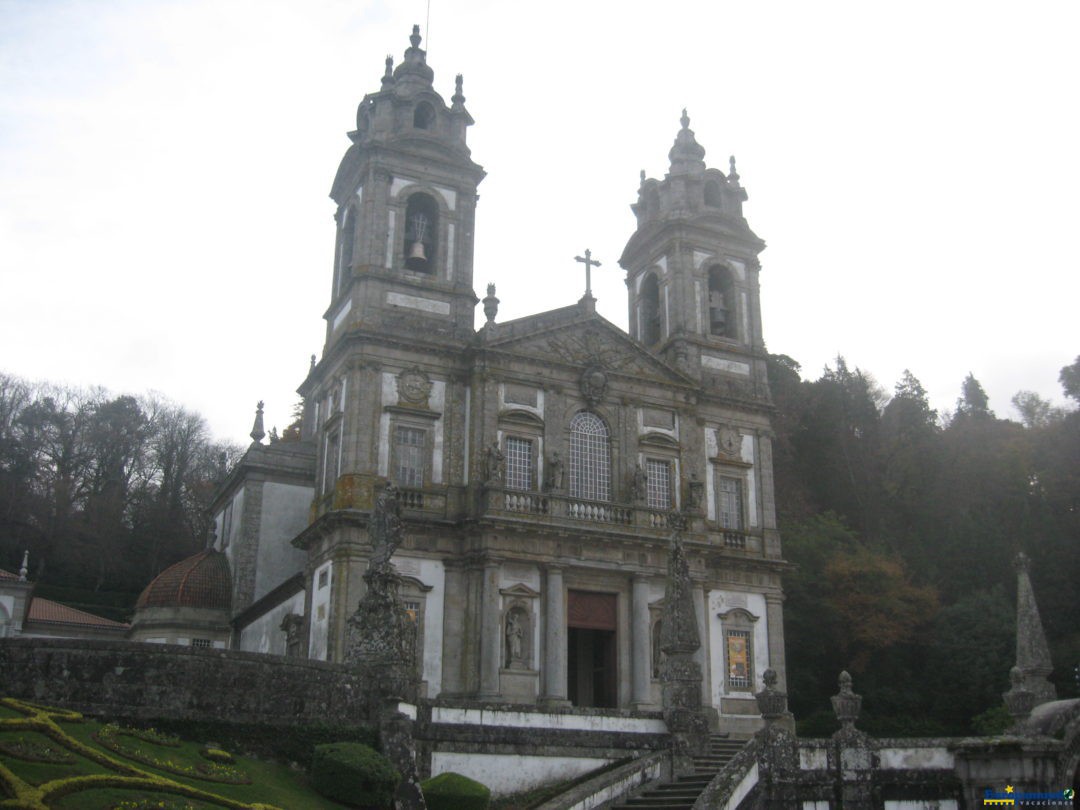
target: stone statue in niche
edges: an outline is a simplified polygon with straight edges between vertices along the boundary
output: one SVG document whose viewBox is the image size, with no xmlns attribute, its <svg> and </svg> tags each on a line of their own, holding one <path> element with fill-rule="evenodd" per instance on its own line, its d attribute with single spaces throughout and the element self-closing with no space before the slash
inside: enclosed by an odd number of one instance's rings
<svg viewBox="0 0 1080 810">
<path fill-rule="evenodd" d="M 696 473 L 691 473 L 691 479 L 688 486 L 688 510 L 693 513 L 699 513 L 702 509 L 705 500 L 704 491 L 704 483 L 698 480 Z"/>
<path fill-rule="evenodd" d="M 636 503 L 642 503 L 646 500 L 648 476 L 639 463 L 635 468 L 631 475 L 630 482 L 630 492 L 632 501 Z"/>
<path fill-rule="evenodd" d="M 484 461 L 484 480 L 488 486 L 497 486 L 501 484 L 503 479 L 505 458 L 496 440 L 485 450 Z"/>
<path fill-rule="evenodd" d="M 559 451 L 554 451 L 546 466 L 546 472 L 544 486 L 544 490 L 549 492 L 553 491 L 558 492 L 563 490 L 563 484 L 564 467 Z"/>
<path fill-rule="evenodd" d="M 505 666 L 509 669 L 527 669 L 529 665 L 528 646 L 529 624 L 526 609 L 520 605 L 516 605 L 507 612 L 505 624 Z"/>
</svg>

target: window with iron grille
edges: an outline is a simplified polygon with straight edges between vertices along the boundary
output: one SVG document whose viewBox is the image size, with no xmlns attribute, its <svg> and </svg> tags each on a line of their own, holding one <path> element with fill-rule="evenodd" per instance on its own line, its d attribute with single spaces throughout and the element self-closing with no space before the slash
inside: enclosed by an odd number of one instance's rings
<svg viewBox="0 0 1080 810">
<path fill-rule="evenodd" d="M 395 432 L 395 479 L 398 486 L 411 487 L 423 487 L 425 435 L 425 430 L 404 426 L 397 426 Z"/>
<path fill-rule="evenodd" d="M 743 483 L 741 479 L 728 476 L 718 476 L 718 520 L 721 528 L 736 531 L 743 531 L 743 498 L 742 493 Z"/>
<path fill-rule="evenodd" d="M 211 648 L 211 640 L 202 638 L 193 638 L 191 641 L 191 646 L 197 648 Z"/>
<path fill-rule="evenodd" d="M 533 444 L 530 440 L 517 437 L 507 437 L 505 447 L 505 486 L 509 489 L 528 491 L 532 489 L 532 454 Z"/>
<path fill-rule="evenodd" d="M 729 688 L 742 690 L 749 689 L 753 683 L 752 660 L 752 639 L 750 631 L 738 630 L 728 630 L 726 634 L 727 682 Z"/>
<path fill-rule="evenodd" d="M 570 493 L 571 497 L 595 500 L 610 500 L 610 451 L 609 430 L 601 418 L 591 412 L 581 412 L 572 419 L 570 425 Z"/>
<path fill-rule="evenodd" d="M 647 476 L 646 501 L 648 507 L 653 509 L 666 510 L 672 508 L 671 485 L 671 466 L 669 461 L 657 459 L 646 459 L 646 472 Z"/>
</svg>

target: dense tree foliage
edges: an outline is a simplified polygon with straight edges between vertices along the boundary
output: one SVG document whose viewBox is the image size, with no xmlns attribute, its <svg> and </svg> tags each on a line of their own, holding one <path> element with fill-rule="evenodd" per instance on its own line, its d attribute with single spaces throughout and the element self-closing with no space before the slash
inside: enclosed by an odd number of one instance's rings
<svg viewBox="0 0 1080 810">
<path fill-rule="evenodd" d="M 797 567 L 786 577 L 786 633 L 791 706 L 810 733 L 828 730 L 828 697 L 835 692 L 837 671 L 849 669 L 864 695 L 865 728 L 882 733 L 971 733 L 1000 721 L 1001 693 L 1007 689 L 1014 641 L 1015 553 L 1023 548 L 1033 559 L 1033 581 L 1057 669 L 1053 677 L 1062 696 L 1078 693 L 1072 670 L 1080 659 L 1080 607 L 1074 598 L 1080 575 L 1080 412 L 1054 406 L 1028 391 L 1013 398 L 1021 423 L 997 418 L 982 385 L 971 373 L 963 380 L 954 415 L 942 418 L 931 408 L 923 385 L 907 370 L 889 398 L 871 376 L 839 359 L 816 380 L 802 380 L 798 364 L 787 356 L 773 356 L 769 374 L 778 411 L 774 419 L 777 500 L 785 557 Z M 1080 358 L 1059 376 L 1067 396 L 1075 397 Z"/>
<path fill-rule="evenodd" d="M 34 384 L 0 373 L 0 567 L 16 571 L 26 550 L 30 552 L 31 575 L 47 593 L 50 586 L 65 588 L 84 604 L 114 605 L 122 611 L 149 580 L 164 567 L 200 549 L 207 532 L 207 506 L 225 465 L 237 456 L 237 448 L 211 441 L 203 418 L 157 396 L 113 396 L 102 389 L 83 390 L 48 384 Z M 97 598 L 92 594 L 106 592 L 126 594 L 118 599 Z"/>
</svg>

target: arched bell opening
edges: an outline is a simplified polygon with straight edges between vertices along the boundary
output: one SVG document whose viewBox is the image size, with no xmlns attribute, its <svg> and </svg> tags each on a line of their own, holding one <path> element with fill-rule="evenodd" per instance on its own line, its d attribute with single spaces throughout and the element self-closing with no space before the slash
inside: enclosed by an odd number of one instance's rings
<svg viewBox="0 0 1080 810">
<path fill-rule="evenodd" d="M 415 272 L 434 273 L 439 226 L 439 208 L 434 199 L 427 194 L 419 192 L 411 195 L 407 201 L 405 235 L 403 248 L 406 268 Z"/>
<path fill-rule="evenodd" d="M 711 335 L 725 337 L 735 337 L 734 290 L 731 272 L 727 267 L 720 265 L 711 267 L 708 273 L 708 287 L 709 331 Z"/>
<path fill-rule="evenodd" d="M 641 286 L 640 303 L 640 337 L 643 344 L 647 346 L 655 346 L 660 340 L 661 329 L 659 295 L 659 286 L 656 276 L 651 272 L 646 274 Z"/>
</svg>

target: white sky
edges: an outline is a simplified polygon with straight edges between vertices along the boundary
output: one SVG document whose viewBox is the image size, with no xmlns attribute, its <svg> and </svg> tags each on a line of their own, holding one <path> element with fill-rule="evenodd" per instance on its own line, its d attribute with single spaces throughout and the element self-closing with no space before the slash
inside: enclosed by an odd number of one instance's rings
<svg viewBox="0 0 1080 810">
<path fill-rule="evenodd" d="M 616 260 L 632 230 L 639 169 L 662 178 L 683 105 L 710 164 L 724 169 L 733 152 L 750 199 L 744 210 L 752 228 L 768 242 L 760 278 L 768 349 L 795 357 L 811 379 L 839 352 L 891 388 L 906 366 L 923 381 L 936 408 L 951 409 L 969 370 L 981 380 L 998 415 L 1012 415 L 1009 397 L 1024 387 L 1060 402 L 1057 371 L 1080 353 L 1077 324 L 1080 202 L 1079 4 L 1066 2 L 683 2 L 502 2 L 432 0 L 428 46 L 437 88 L 448 100 L 456 71 L 464 73 L 473 157 L 489 171 L 479 199 L 474 287 L 497 283 L 502 320 L 577 301 L 585 284 L 574 257 L 588 247 L 604 263 L 593 279 L 601 313 L 625 328 L 626 292 Z M 377 89 L 387 52 L 400 62 L 413 21 L 425 27 L 426 1 L 0 0 L 0 369 L 33 379 L 106 386 L 116 392 L 155 390 L 204 414 L 218 437 L 245 442 L 256 399 L 267 401 L 267 425 L 285 426 L 312 353 L 321 353 L 331 277 L 334 207 L 327 195 L 362 96 Z"/>
</svg>

